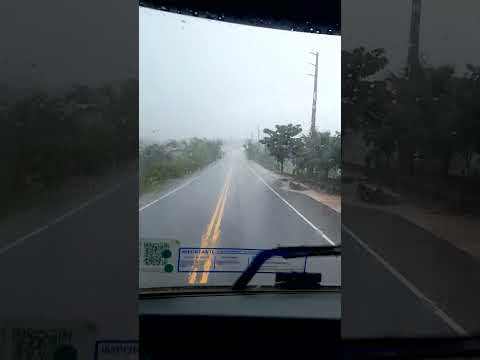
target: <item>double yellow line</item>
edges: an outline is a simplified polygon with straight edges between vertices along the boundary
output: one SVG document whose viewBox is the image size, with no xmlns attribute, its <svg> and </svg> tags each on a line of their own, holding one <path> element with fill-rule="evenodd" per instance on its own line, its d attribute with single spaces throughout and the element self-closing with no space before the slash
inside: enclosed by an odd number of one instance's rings
<svg viewBox="0 0 480 360">
<path fill-rule="evenodd" d="M 216 247 L 220 239 L 220 227 L 224 212 L 227 196 L 231 181 L 232 169 L 230 168 L 227 174 L 226 179 L 218 200 L 217 201 L 215 209 L 210 221 L 204 233 L 201 238 L 201 248 L 209 248 Z M 200 255 L 196 257 L 192 270 L 189 274 L 188 279 L 188 283 L 192 285 L 196 283 L 204 284 L 208 283 L 209 271 L 213 263 L 213 256 L 209 255 L 205 261 L 200 260 L 200 257 L 205 255 Z M 197 279 L 197 271 L 203 271 L 201 278 Z"/>
</svg>

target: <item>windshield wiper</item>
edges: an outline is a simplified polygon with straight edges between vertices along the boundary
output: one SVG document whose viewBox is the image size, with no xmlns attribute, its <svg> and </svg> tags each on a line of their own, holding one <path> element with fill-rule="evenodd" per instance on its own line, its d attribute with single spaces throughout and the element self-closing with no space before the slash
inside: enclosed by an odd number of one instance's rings
<svg viewBox="0 0 480 360">
<path fill-rule="evenodd" d="M 237 291 L 244 290 L 248 284 L 264 263 L 269 259 L 273 257 L 283 257 L 284 259 L 304 257 L 321 256 L 323 257 L 328 256 L 341 256 L 341 248 L 340 244 L 335 246 L 314 246 L 280 247 L 273 249 L 264 250 L 257 254 L 250 264 L 232 286 L 233 291 Z M 301 278 L 300 273 L 296 273 L 297 278 Z"/>
</svg>

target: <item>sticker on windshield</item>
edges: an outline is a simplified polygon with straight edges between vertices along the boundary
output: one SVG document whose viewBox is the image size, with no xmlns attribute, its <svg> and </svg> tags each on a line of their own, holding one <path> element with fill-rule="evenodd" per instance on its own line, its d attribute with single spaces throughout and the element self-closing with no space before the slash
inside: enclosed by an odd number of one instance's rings
<svg viewBox="0 0 480 360">
<path fill-rule="evenodd" d="M 62 321 L 19 320 L 21 321 L 5 321 L 0 323 L 0 359 L 30 360 L 39 359 L 87 359 L 91 358 L 95 347 L 96 329 L 95 324 L 88 322 Z"/>
<path fill-rule="evenodd" d="M 179 240 L 163 239 L 150 239 L 142 238 L 140 241 L 140 267 L 141 271 L 150 271 L 157 272 L 172 273 L 176 271 L 178 251 L 180 244 Z"/>
<path fill-rule="evenodd" d="M 180 248 L 178 256 L 178 272 L 243 272 L 258 253 L 262 251 L 261 249 L 218 248 Z M 297 272 L 305 272 L 306 264 L 306 258 L 299 258 L 285 259 L 281 257 L 272 257 L 264 263 L 257 273 Z"/>
</svg>

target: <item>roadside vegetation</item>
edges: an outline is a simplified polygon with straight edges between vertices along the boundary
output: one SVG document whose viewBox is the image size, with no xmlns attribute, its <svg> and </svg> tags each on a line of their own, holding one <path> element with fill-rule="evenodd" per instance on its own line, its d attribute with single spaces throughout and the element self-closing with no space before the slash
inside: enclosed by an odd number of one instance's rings
<svg viewBox="0 0 480 360">
<path fill-rule="evenodd" d="M 469 65 L 463 74 L 457 73 L 452 65 L 436 66 L 421 63 L 415 77 L 409 77 L 405 74 L 384 73 L 389 58 L 383 49 L 367 50 L 361 47 L 350 51 L 342 51 L 342 111 L 344 128 L 360 134 L 368 148 L 363 166 L 365 174 L 372 180 L 390 187 L 397 191 L 436 201 L 446 201 L 458 209 L 480 209 L 480 200 L 477 189 L 480 178 L 479 164 L 480 138 L 480 66 Z M 380 81 L 378 74 L 383 71 Z"/>
<path fill-rule="evenodd" d="M 2 159 L 2 173 L 0 177 L 0 196 L 4 210 L 17 206 L 24 198 L 27 203 L 40 194 L 57 192 L 59 187 L 74 178 L 98 177 L 125 164 L 135 160 L 138 143 L 138 80 L 129 80 L 96 88 L 84 86 L 76 86 L 61 95 L 54 95 L 43 93 L 33 93 L 27 97 L 9 96 L 4 93 L 0 94 L 0 118 L 2 129 L 0 133 L 0 152 Z"/>
<path fill-rule="evenodd" d="M 309 135 L 301 135 L 302 129 L 300 125 L 287 124 L 289 125 L 276 125 L 274 129 L 264 129 L 265 137 L 258 142 L 247 140 L 244 146 L 247 158 L 256 162 L 269 169 L 277 171 L 281 174 L 286 172 L 300 181 L 331 192 L 339 193 L 341 180 L 341 137 L 339 133 L 332 134 L 328 132 L 315 132 Z"/>
<path fill-rule="evenodd" d="M 221 158 L 222 156 L 222 142 L 219 140 L 211 140 L 205 139 L 193 138 L 187 140 L 177 141 L 173 140 L 160 144 L 155 143 L 143 146 L 140 146 L 139 155 L 140 187 L 140 194 L 154 190 L 167 180 L 182 177 L 192 173 Z"/>
</svg>

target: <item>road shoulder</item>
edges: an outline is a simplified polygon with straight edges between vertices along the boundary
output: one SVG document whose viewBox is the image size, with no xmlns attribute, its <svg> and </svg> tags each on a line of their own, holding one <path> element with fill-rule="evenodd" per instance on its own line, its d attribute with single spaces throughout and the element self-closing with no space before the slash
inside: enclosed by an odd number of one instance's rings
<svg viewBox="0 0 480 360">
<path fill-rule="evenodd" d="M 279 189 L 289 192 L 302 194 L 309 197 L 314 200 L 324 205 L 337 212 L 337 213 L 341 213 L 341 196 L 320 192 L 299 181 L 295 179 L 291 176 L 286 174 L 281 175 L 277 173 L 267 169 L 256 163 L 256 168 L 260 170 L 263 174 L 271 178 L 276 180 L 276 184 Z M 290 181 L 294 181 L 307 189 L 302 191 L 292 189 L 288 186 Z"/>
<path fill-rule="evenodd" d="M 447 241 L 457 248 L 469 254 L 480 261 L 480 243 L 478 240 L 478 234 L 480 234 L 480 222 L 478 217 L 471 217 L 459 215 L 447 214 L 434 209 L 426 209 L 406 202 L 395 205 L 378 205 L 366 203 L 359 200 L 355 194 L 355 183 L 342 185 L 342 192 L 344 203 L 350 205 L 367 209 L 373 209 L 386 212 L 390 214 L 398 216 L 431 233 L 437 237 Z"/>
</svg>

